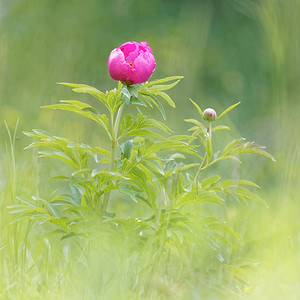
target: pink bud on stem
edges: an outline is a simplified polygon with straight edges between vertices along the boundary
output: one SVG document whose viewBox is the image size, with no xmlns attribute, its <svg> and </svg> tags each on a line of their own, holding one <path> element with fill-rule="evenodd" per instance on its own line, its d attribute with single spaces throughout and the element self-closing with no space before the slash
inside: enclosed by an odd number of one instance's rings
<svg viewBox="0 0 300 300">
<path fill-rule="evenodd" d="M 217 115 L 214 109 L 210 108 L 208 108 L 204 110 L 203 113 L 204 119 L 208 121 L 214 121 L 217 117 Z"/>
</svg>

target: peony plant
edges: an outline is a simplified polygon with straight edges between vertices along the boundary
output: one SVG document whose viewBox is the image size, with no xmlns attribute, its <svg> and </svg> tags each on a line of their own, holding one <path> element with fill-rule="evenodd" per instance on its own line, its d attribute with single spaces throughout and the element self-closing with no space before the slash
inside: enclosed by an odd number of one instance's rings
<svg viewBox="0 0 300 300">
<path fill-rule="evenodd" d="M 59 83 L 70 88 L 76 93 L 89 94 L 106 109 L 106 113 L 100 112 L 91 104 L 77 100 L 63 100 L 59 103 L 45 106 L 43 108 L 72 112 L 93 121 L 103 129 L 110 144 L 110 149 L 105 148 L 101 145 L 89 145 L 76 143 L 64 137 L 59 137 L 40 130 L 34 130 L 24 133 L 35 140 L 27 148 L 40 148 L 39 157 L 47 157 L 58 160 L 73 168 L 67 177 L 58 175 L 54 178 L 62 182 L 64 193 L 59 190 L 47 197 L 35 196 L 30 199 L 18 198 L 20 203 L 12 207 L 12 213 L 18 214 L 18 220 L 31 220 L 42 226 L 48 225 L 46 234 L 52 233 L 60 236 L 62 240 L 71 239 L 79 243 L 81 249 L 86 249 L 83 244 L 91 242 L 91 236 L 100 232 L 129 232 L 136 245 L 147 245 L 149 256 L 148 264 L 144 266 L 150 277 L 157 272 L 159 265 L 174 256 L 181 261 L 181 253 L 185 247 L 192 249 L 199 241 L 190 237 L 200 236 L 197 228 L 201 228 L 201 246 L 210 249 L 218 263 L 222 263 L 231 276 L 240 278 L 245 272 L 243 267 L 224 259 L 221 253 L 224 245 L 231 247 L 236 239 L 240 238 L 238 233 L 231 228 L 220 215 L 220 210 L 227 210 L 227 197 L 245 202 L 249 200 L 265 203 L 253 190 L 259 186 L 248 180 L 226 178 L 222 179 L 219 175 L 207 175 L 207 169 L 213 169 L 214 165 L 226 160 L 233 160 L 240 163 L 240 155 L 252 153 L 274 158 L 254 142 L 247 142 L 242 138 L 231 140 L 221 149 L 215 149 L 213 138 L 215 132 L 230 129 L 218 123 L 221 118 L 240 103 L 232 105 L 217 116 L 214 109 L 208 108 L 203 111 L 197 103 L 190 98 L 191 105 L 199 112 L 199 117 L 186 119 L 192 126 L 185 135 L 175 135 L 165 122 L 147 117 L 141 110 L 146 106 L 159 109 L 165 121 L 166 115 L 163 102 L 175 109 L 175 103 L 166 92 L 180 82 L 183 76 L 174 76 L 156 80 L 148 81 L 155 69 L 155 59 L 152 51 L 146 42 L 128 42 L 111 51 L 108 60 L 108 70 L 112 79 L 119 81 L 118 87 L 105 93 L 94 87 L 85 84 Z M 122 216 L 111 202 L 126 201 L 131 201 L 132 215 Z M 129 105 L 137 108 L 137 114 L 125 113 Z M 144 261 L 144 254 L 135 249 L 131 252 Z M 144 297 L 148 289 L 140 287 L 140 293 Z M 109 245 L 106 239 L 101 245 Z M 145 207 L 136 211 L 135 207 Z"/>
</svg>

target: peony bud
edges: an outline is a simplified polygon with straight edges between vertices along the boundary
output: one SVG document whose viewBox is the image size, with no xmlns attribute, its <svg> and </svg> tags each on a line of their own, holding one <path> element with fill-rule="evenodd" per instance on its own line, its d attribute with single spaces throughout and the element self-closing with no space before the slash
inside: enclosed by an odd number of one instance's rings
<svg viewBox="0 0 300 300">
<path fill-rule="evenodd" d="M 119 47 L 111 51 L 108 60 L 108 67 L 110 75 L 112 79 L 120 81 L 128 85 L 133 84 L 142 83 L 148 80 L 155 69 L 156 62 L 153 53 L 151 49 L 146 42 L 136 43 L 138 42 L 128 42 L 123 44 Z"/>
<path fill-rule="evenodd" d="M 216 119 L 217 115 L 214 109 L 210 108 L 206 108 L 208 109 L 205 109 L 203 113 L 204 117 L 204 119 L 210 121 L 214 121 Z"/>
</svg>

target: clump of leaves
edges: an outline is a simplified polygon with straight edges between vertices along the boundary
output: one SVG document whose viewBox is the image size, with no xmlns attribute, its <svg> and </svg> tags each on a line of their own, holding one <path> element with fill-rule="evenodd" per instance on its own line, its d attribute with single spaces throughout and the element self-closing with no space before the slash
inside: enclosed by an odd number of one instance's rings
<svg viewBox="0 0 300 300">
<path fill-rule="evenodd" d="M 80 245 L 92 239 L 96 229 L 102 231 L 128 231 L 138 245 L 149 245 L 150 258 L 146 267 L 151 275 L 162 260 L 182 255 L 182 250 L 187 244 L 197 240 L 195 230 L 201 229 L 201 247 L 209 247 L 219 262 L 225 262 L 219 250 L 225 245 L 232 247 L 233 240 L 241 237 L 216 213 L 221 209 L 226 209 L 226 196 L 245 202 L 249 200 L 265 203 L 253 190 L 259 186 L 248 180 L 223 179 L 217 175 L 204 178 L 201 174 L 212 166 L 225 160 L 234 160 L 240 163 L 240 155 L 251 153 L 265 156 L 275 160 L 263 148 L 242 138 L 230 141 L 222 150 L 216 151 L 213 146 L 213 132 L 223 130 L 229 130 L 228 126 L 214 124 L 240 103 L 232 105 L 219 115 L 215 120 L 207 119 L 198 104 L 189 99 L 199 113 L 199 119 L 186 119 L 192 126 L 186 135 L 175 135 L 165 123 L 148 117 L 142 111 L 142 107 L 156 107 L 165 121 L 166 115 L 163 102 L 175 108 L 175 104 L 166 91 L 176 86 L 182 77 L 174 76 L 158 80 L 129 86 L 119 83 L 118 88 L 104 93 L 94 87 L 83 84 L 59 83 L 70 88 L 76 93 L 89 94 L 102 104 L 103 111 L 98 111 L 93 105 L 77 100 L 63 100 L 57 104 L 45 106 L 42 108 L 68 111 L 92 120 L 105 131 L 107 138 L 111 146 L 109 150 L 96 145 L 78 144 L 66 138 L 55 136 L 41 130 L 34 130 L 24 133 L 35 141 L 26 148 L 40 148 L 39 156 L 53 158 L 71 166 L 73 170 L 67 177 L 58 174 L 55 178 L 65 183 L 69 192 L 61 194 L 57 192 L 46 198 L 33 196 L 31 200 L 18 197 L 19 203 L 10 207 L 12 213 L 16 215 L 16 221 L 25 220 L 35 221 L 41 226 L 49 222 L 47 234 L 59 234 L 62 240 L 72 238 Z M 129 216 L 125 218 L 120 216 L 117 211 L 113 211 L 110 205 L 112 198 L 116 201 L 123 201 L 125 197 L 135 205 L 144 205 L 148 208 L 138 217 Z M 243 267 L 228 263 L 225 269 L 241 282 L 247 281 Z M 123 113 L 129 105 L 137 108 L 137 115 Z"/>
</svg>

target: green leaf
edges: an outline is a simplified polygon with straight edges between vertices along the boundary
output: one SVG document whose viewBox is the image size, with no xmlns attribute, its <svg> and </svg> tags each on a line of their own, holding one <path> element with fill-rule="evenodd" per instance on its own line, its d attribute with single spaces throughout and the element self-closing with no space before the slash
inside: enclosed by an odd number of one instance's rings
<svg viewBox="0 0 300 300">
<path fill-rule="evenodd" d="M 165 175 L 162 164 L 159 160 L 155 161 L 157 160 L 144 160 L 143 164 L 149 166 L 154 172 L 158 172 L 160 174 L 164 176 Z"/>
<path fill-rule="evenodd" d="M 79 235 L 73 232 L 71 232 L 69 233 L 68 234 L 61 237 L 61 241 L 62 240 L 72 237 Z"/>
<path fill-rule="evenodd" d="M 33 203 L 30 201 L 23 198 L 17 196 L 16 198 L 19 200 L 17 201 L 19 201 L 26 205 L 30 207 L 35 207 L 34 203 Z"/>
<path fill-rule="evenodd" d="M 230 179 L 228 179 L 223 181 L 219 184 L 223 187 L 229 187 L 243 185 L 247 185 L 252 186 L 257 188 L 261 188 L 258 185 L 250 181 L 246 180 Z"/>
<path fill-rule="evenodd" d="M 138 135 L 143 136 L 147 136 L 156 138 L 160 139 L 164 139 L 164 137 L 158 134 L 152 132 L 152 131 L 145 129 L 141 129 L 137 128 L 139 129 L 134 129 L 127 132 L 121 133 L 123 134 L 119 136 L 118 140 L 122 137 L 130 136 L 134 136 Z"/>
<path fill-rule="evenodd" d="M 181 227 L 175 226 L 177 227 L 172 227 L 167 229 L 167 236 L 170 237 L 171 237 L 173 233 L 178 239 L 180 244 L 182 245 L 183 244 L 184 234 L 186 234 L 186 230 L 185 230 Z"/>
<path fill-rule="evenodd" d="M 95 97 L 107 106 L 107 103 L 106 96 L 104 93 L 93 87 L 85 84 L 79 84 L 71 83 L 59 82 L 58 84 L 71 87 L 73 88 L 72 90 L 77 93 L 86 93 L 91 95 Z"/>
<path fill-rule="evenodd" d="M 163 98 L 171 107 L 175 108 L 176 106 L 172 99 L 171 99 L 169 95 L 163 92 L 155 92 L 155 95 L 157 95 Z"/>
<path fill-rule="evenodd" d="M 253 142 L 248 142 L 239 144 L 242 140 L 246 140 L 243 138 L 239 139 L 237 139 L 233 140 L 227 144 L 223 151 L 222 156 L 232 155 L 239 154 L 244 154 L 251 153 L 261 155 L 269 158 L 273 161 L 276 162 L 275 158 L 270 154 L 264 150 L 263 149 L 265 148 L 258 145 Z"/>
<path fill-rule="evenodd" d="M 168 90 L 172 88 L 177 85 L 180 81 L 181 80 L 178 80 L 170 84 L 160 85 L 154 85 L 150 88 L 149 89 L 149 90 L 158 91 L 163 91 Z"/>
<path fill-rule="evenodd" d="M 203 112 L 202 111 L 200 107 L 190 98 L 191 99 L 189 99 L 196 108 L 201 116 L 204 118 Z"/>
<path fill-rule="evenodd" d="M 135 97 L 131 97 L 130 102 L 131 104 L 143 106 L 148 106 L 140 99 Z"/>
<path fill-rule="evenodd" d="M 212 133 L 213 132 L 221 130 L 229 130 L 231 129 L 227 126 L 225 126 L 219 125 L 221 126 L 217 126 L 212 129 Z"/>
<path fill-rule="evenodd" d="M 212 236 L 213 234 L 214 238 L 228 245 L 233 248 L 233 244 L 227 239 L 224 236 L 224 235 L 217 233 L 219 232 L 213 231 Z M 214 250 L 216 250 L 215 248 L 214 246 Z"/>
<path fill-rule="evenodd" d="M 143 126 L 147 127 L 151 127 L 159 129 L 167 133 L 172 133 L 172 131 L 168 126 L 161 122 L 157 120 L 153 119 L 146 119 L 145 121 L 144 119 Z"/>
<path fill-rule="evenodd" d="M 237 103 L 229 107 L 220 114 L 217 118 L 218 119 L 219 119 L 230 111 L 242 102 L 237 102 Z"/>
<path fill-rule="evenodd" d="M 237 186 L 234 191 L 238 197 L 240 197 L 242 200 L 244 197 L 248 199 L 262 204 L 267 207 L 269 207 L 268 206 L 265 200 L 264 200 L 260 197 L 254 193 L 251 192 L 247 189 L 243 187 Z"/>
<path fill-rule="evenodd" d="M 68 102 L 67 104 L 63 103 L 44 106 L 40 107 L 42 108 L 58 110 L 63 110 L 73 112 L 80 115 L 85 117 L 94 121 L 102 127 L 104 128 L 110 138 L 112 138 L 111 137 L 108 126 L 108 120 L 106 115 L 105 114 L 99 115 L 95 109 L 91 106 L 87 104 L 86 103 L 85 107 L 81 107 L 76 104 L 77 105 L 71 104 L 71 102 L 70 101 L 74 102 L 75 100 L 64 100 L 64 102 Z M 77 101 L 76 102 L 82 103 L 79 105 L 84 105 L 84 103 Z"/>
<path fill-rule="evenodd" d="M 120 149 L 122 154 L 122 158 L 130 159 L 131 152 L 133 147 L 133 140 L 131 139 L 121 144 Z"/>
<path fill-rule="evenodd" d="M 170 76 L 172 77 L 167 77 L 162 79 L 156 80 L 149 82 L 148 81 L 145 85 L 144 83 L 144 87 L 149 87 L 155 85 L 156 85 L 167 82 L 175 80 L 178 80 L 184 78 L 183 76 Z"/>
<path fill-rule="evenodd" d="M 202 188 L 206 189 L 207 188 L 213 184 L 217 183 L 219 181 L 221 177 L 217 175 L 213 176 L 212 176 L 205 179 L 201 181 L 201 184 Z"/>
<path fill-rule="evenodd" d="M 157 107 L 161 114 L 164 120 L 166 120 L 166 115 L 165 110 L 163 106 L 155 97 L 148 95 L 143 95 L 143 97 L 145 97 L 147 99 Z"/>
<path fill-rule="evenodd" d="M 34 138 L 38 138 L 38 139 L 42 137 L 44 138 L 48 138 L 49 137 L 49 133 L 43 130 L 35 129 L 33 129 L 32 132 L 30 132 L 24 131 L 23 133 L 28 136 Z"/>
<path fill-rule="evenodd" d="M 239 139 L 235 139 L 229 142 L 225 147 L 223 151 L 222 156 L 227 156 L 225 155 L 231 154 L 231 150 L 240 142 L 244 140 L 245 140 L 245 138 L 241 138 Z"/>
<path fill-rule="evenodd" d="M 128 86 L 124 85 L 121 90 L 121 92 L 124 97 L 124 99 L 127 106 L 130 102 L 131 94 L 127 88 L 127 87 Z"/>
<path fill-rule="evenodd" d="M 231 265 L 225 265 L 225 267 L 229 274 L 236 278 L 237 279 L 247 284 L 249 284 L 250 280 L 250 276 L 249 276 L 247 271 L 244 269 L 240 267 L 238 267 Z"/>
<path fill-rule="evenodd" d="M 88 148 L 89 150 L 100 154 L 104 155 L 108 157 L 110 157 L 110 153 L 109 151 L 104 149 L 100 147 L 92 147 L 92 146 Z"/>
<path fill-rule="evenodd" d="M 112 89 L 114 90 L 107 91 L 106 94 L 107 103 L 107 107 L 110 112 L 111 113 L 115 112 L 120 107 L 123 102 L 124 98 L 122 97 L 123 93 L 116 89 Z"/>
<path fill-rule="evenodd" d="M 60 100 L 60 102 L 65 103 L 71 104 L 78 107 L 82 109 L 87 108 L 92 108 L 92 106 L 84 102 L 83 102 L 76 100 Z"/>
<path fill-rule="evenodd" d="M 65 230 L 65 231 L 69 231 L 69 228 L 65 222 L 64 222 L 62 218 L 52 218 L 49 220 L 52 224 L 53 223 L 59 226 Z"/>
<path fill-rule="evenodd" d="M 188 204 L 197 203 L 210 203 L 219 205 L 224 206 L 224 200 L 218 196 L 215 192 L 209 191 L 191 191 L 193 192 L 184 193 L 183 195 L 179 196 L 176 205 L 177 209 Z"/>
<path fill-rule="evenodd" d="M 132 188 L 133 187 L 129 185 L 119 184 L 118 188 L 121 193 L 127 196 L 131 199 L 136 203 L 138 203 L 136 196 L 137 196 L 137 192 Z"/>
<path fill-rule="evenodd" d="M 63 152 L 59 151 L 39 151 L 39 157 L 46 157 L 55 158 L 64 162 L 68 164 L 74 168 L 75 169 L 77 169 L 81 167 L 76 163 L 68 156 Z"/>
<path fill-rule="evenodd" d="M 127 88 L 130 93 L 133 97 L 138 98 L 139 90 L 141 86 L 140 84 L 135 84 L 133 85 L 127 86 Z"/>
<path fill-rule="evenodd" d="M 239 152 L 242 154 L 247 154 L 245 153 L 253 154 L 257 154 L 269 158 L 274 162 L 276 162 L 276 159 L 269 153 L 264 150 L 263 151 L 264 147 L 256 145 L 254 142 L 250 142 L 251 146 L 249 148 L 243 149 Z"/>
<path fill-rule="evenodd" d="M 202 131 L 206 131 L 206 127 L 200 122 L 198 120 L 192 119 L 185 119 L 184 121 L 186 122 L 195 124 L 196 126 L 202 129 L 204 130 Z"/>
<path fill-rule="evenodd" d="M 213 230 L 219 231 L 225 234 L 228 234 L 235 237 L 236 239 L 240 239 L 240 235 L 225 223 L 216 222 L 208 225 L 209 228 Z"/>
</svg>

